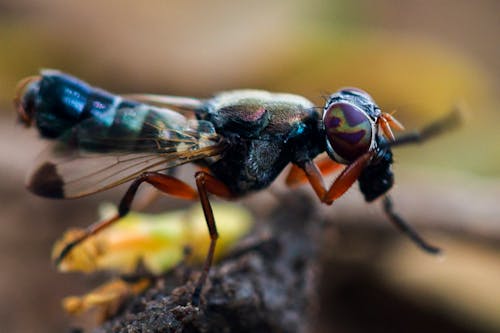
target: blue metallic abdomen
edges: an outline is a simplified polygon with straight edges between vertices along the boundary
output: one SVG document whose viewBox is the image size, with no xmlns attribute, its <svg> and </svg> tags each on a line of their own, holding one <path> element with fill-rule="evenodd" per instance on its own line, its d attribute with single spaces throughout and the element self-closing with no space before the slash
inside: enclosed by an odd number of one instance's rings
<svg viewBox="0 0 500 333">
<path fill-rule="evenodd" d="M 132 107 L 139 104 L 135 102 L 122 100 L 118 97 L 102 90 L 94 88 L 83 82 L 73 77 L 51 70 L 42 71 L 41 79 L 32 83 L 27 89 L 26 98 L 31 98 L 33 107 L 36 112 L 34 113 L 36 126 L 39 130 L 41 135 L 48 138 L 55 138 L 59 137 L 80 122 L 87 119 L 92 118 L 101 122 L 103 126 L 111 126 L 113 123 L 115 110 L 122 107 Z"/>
</svg>

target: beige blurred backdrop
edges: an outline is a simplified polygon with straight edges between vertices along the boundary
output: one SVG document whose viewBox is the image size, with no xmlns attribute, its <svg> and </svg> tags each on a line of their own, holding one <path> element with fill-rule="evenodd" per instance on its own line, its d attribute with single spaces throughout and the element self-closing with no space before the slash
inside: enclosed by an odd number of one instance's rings
<svg viewBox="0 0 500 333">
<path fill-rule="evenodd" d="M 397 245 L 376 264 L 387 284 L 408 295 L 429 295 L 452 320 L 465 322 L 478 332 L 500 330 L 500 288 L 496 282 L 500 274 L 500 253 L 498 247 L 500 236 L 500 130 L 499 90 L 500 60 L 500 2 L 495 0 L 379 1 L 358 0 L 184 1 L 123 1 L 0 0 L 0 263 L 0 332 L 51 332 L 65 330 L 70 322 L 59 307 L 61 297 L 69 293 L 81 292 L 93 284 L 93 278 L 58 275 L 50 264 L 49 255 L 52 242 L 70 225 L 85 225 L 95 220 L 97 203 L 103 200 L 119 200 L 119 190 L 76 201 L 64 202 L 37 198 L 23 190 L 24 177 L 36 155 L 44 146 L 33 131 L 27 131 L 17 124 L 11 101 L 17 81 L 44 68 L 60 69 L 115 93 L 142 92 L 205 97 L 222 90 L 248 87 L 290 92 L 305 95 L 321 107 L 324 95 L 344 86 L 357 86 L 371 93 L 385 111 L 394 111 L 408 129 L 416 128 L 444 114 L 458 103 L 464 107 L 465 123 L 461 129 L 420 147 L 400 148 L 396 153 L 395 169 L 397 180 L 394 197 L 400 211 L 448 249 L 447 260 L 439 263 L 415 251 L 411 246 Z M 354 188 L 338 204 L 338 215 L 347 219 L 363 211 L 384 223 L 378 206 L 367 206 Z"/>
</svg>

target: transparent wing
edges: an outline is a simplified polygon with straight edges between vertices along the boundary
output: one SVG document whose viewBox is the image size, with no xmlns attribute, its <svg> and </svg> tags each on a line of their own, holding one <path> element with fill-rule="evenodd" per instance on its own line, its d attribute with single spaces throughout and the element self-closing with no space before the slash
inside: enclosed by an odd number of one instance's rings
<svg viewBox="0 0 500 333">
<path fill-rule="evenodd" d="M 167 95 L 147 94 L 127 94 L 122 96 L 128 99 L 131 99 L 139 102 L 151 104 L 156 105 L 162 107 L 173 107 L 178 108 L 182 110 L 189 111 L 193 111 L 200 107 L 204 104 L 204 100 L 196 98 L 190 97 L 171 96 Z"/>
<path fill-rule="evenodd" d="M 211 145 L 220 140 L 212 124 L 208 121 L 188 119 L 179 113 L 165 108 L 159 108 L 143 104 L 132 107 L 126 107 L 115 110 L 110 115 L 90 118 L 78 124 L 58 140 L 64 142 L 76 149 L 102 153 L 107 152 L 146 152 L 167 153 L 182 150 L 191 150 L 201 146 Z"/>
<path fill-rule="evenodd" d="M 211 123 L 186 119 L 181 115 L 170 110 L 148 107 L 147 114 L 143 114 L 134 108 L 116 113 L 113 125 L 107 124 L 100 119 L 92 118 L 81 123 L 73 128 L 41 154 L 35 167 L 28 179 L 27 185 L 30 190 L 39 195 L 57 198 L 76 198 L 108 189 L 133 179 L 145 171 L 160 171 L 200 159 L 217 156 L 222 152 L 223 146 Z"/>
</svg>

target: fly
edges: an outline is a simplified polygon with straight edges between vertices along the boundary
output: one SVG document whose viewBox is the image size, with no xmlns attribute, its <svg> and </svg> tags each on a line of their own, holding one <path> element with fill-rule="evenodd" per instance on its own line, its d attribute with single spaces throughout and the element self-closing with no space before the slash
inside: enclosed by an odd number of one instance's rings
<svg viewBox="0 0 500 333">
<path fill-rule="evenodd" d="M 292 164 L 286 181 L 291 187 L 308 181 L 322 203 L 331 204 L 340 197 L 357 181 L 367 202 L 383 196 L 384 210 L 389 219 L 424 250 L 430 253 L 438 253 L 439 249 L 426 242 L 394 211 L 391 199 L 387 194 L 394 181 L 392 170 L 392 146 L 422 142 L 456 125 L 460 117 L 456 111 L 417 132 L 395 138 L 391 129 L 402 130 L 403 126 L 388 113 L 382 112 L 369 94 L 357 88 L 344 88 L 329 96 L 323 109 L 318 109 L 307 99 L 297 95 L 254 90 L 239 90 L 222 92 L 209 99 L 151 95 L 118 96 L 91 86 L 73 77 L 54 70 L 45 70 L 39 75 L 21 81 L 14 101 L 21 121 L 27 126 L 34 125 L 42 137 L 53 141 L 28 178 L 27 187 L 37 195 L 54 198 L 76 198 L 92 194 L 131 181 L 115 216 L 89 226 L 81 236 L 65 246 L 56 259 L 57 264 L 79 243 L 107 227 L 128 213 L 139 186 L 147 182 L 163 193 L 189 200 L 200 200 L 210 235 L 210 246 L 192 300 L 194 306 L 199 304 L 201 291 L 211 266 L 218 233 L 208 194 L 231 200 L 268 187 L 288 164 Z M 185 163 L 194 163 L 201 168 L 194 175 L 196 188 L 164 172 Z M 323 175 L 346 166 L 329 187 L 324 186 Z M 313 160 L 326 151 L 327 156 Z"/>
</svg>

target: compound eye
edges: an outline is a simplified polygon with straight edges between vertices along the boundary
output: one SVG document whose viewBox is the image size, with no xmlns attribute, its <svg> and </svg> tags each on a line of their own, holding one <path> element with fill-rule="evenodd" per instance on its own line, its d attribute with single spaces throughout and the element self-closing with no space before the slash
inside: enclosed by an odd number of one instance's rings
<svg viewBox="0 0 500 333">
<path fill-rule="evenodd" d="M 361 96 L 371 101 L 373 101 L 373 98 L 365 91 L 361 89 L 354 87 L 345 87 L 341 89 L 340 92 L 349 94 L 354 95 Z"/>
<path fill-rule="evenodd" d="M 350 103 L 340 102 L 333 103 L 325 110 L 323 118 L 327 139 L 327 151 L 330 156 L 338 162 L 346 164 L 352 162 L 362 155 L 367 152 L 373 147 L 375 130 L 374 123 L 364 111 Z"/>
</svg>

